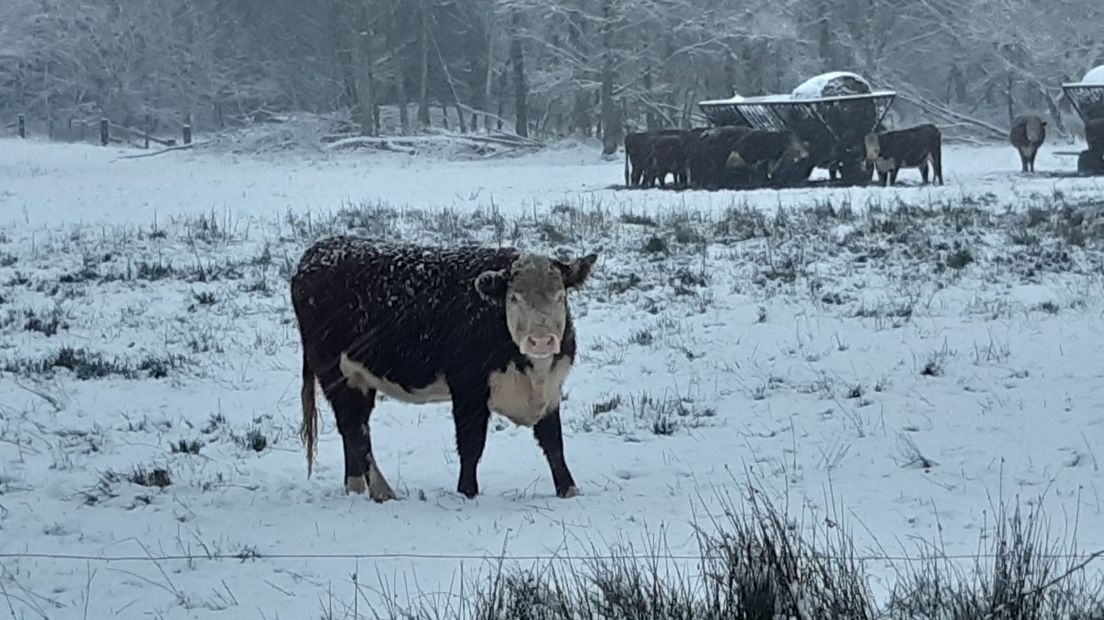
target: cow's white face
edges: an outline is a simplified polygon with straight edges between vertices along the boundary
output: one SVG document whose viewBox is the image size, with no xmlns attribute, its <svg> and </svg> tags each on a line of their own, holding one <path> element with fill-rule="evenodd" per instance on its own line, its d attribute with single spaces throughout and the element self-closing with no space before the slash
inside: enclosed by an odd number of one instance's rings
<svg viewBox="0 0 1104 620">
<path fill-rule="evenodd" d="M 1032 142 L 1039 142 L 1042 138 L 1042 133 L 1046 125 L 1046 122 L 1036 118 L 1031 118 L 1026 122 L 1025 132 L 1027 139 Z"/>
<path fill-rule="evenodd" d="M 508 270 L 485 271 L 477 277 L 474 284 L 481 296 L 491 302 L 505 304 L 507 327 L 513 341 L 524 355 L 537 359 L 549 357 L 559 353 L 566 324 L 567 310 L 566 292 L 570 289 L 580 287 L 589 276 L 597 257 L 594 253 L 567 263 L 537 255 L 527 254 L 518 258 Z"/>
<path fill-rule="evenodd" d="M 876 133 L 870 132 L 864 138 L 864 143 L 866 155 L 866 159 L 870 161 L 877 161 L 880 157 L 880 141 L 878 136 Z"/>
</svg>

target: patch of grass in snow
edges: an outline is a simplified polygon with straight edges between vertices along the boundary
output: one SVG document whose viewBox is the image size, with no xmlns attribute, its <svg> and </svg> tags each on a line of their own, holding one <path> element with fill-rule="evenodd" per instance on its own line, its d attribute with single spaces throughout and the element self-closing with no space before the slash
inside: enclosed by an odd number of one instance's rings
<svg viewBox="0 0 1104 620">
<path fill-rule="evenodd" d="M 269 445 L 269 440 L 266 434 L 258 428 L 252 428 L 245 433 L 240 435 L 236 434 L 231 434 L 232 440 L 240 447 L 244 450 L 251 450 L 255 452 L 263 452 Z"/>
<path fill-rule="evenodd" d="M 995 524 L 989 524 L 982 533 L 977 557 L 963 564 L 947 554 L 940 544 L 921 544 L 919 555 L 900 563 L 888 602 L 879 607 L 872 593 L 868 565 L 854 547 L 841 508 L 803 523 L 770 502 L 762 492 L 750 486 L 739 503 L 723 495 L 719 512 L 698 527 L 698 558 L 690 563 L 677 561 L 659 536 L 639 546 L 624 542 L 608 550 L 593 549 L 586 559 L 571 562 L 547 561 L 528 568 L 498 561 L 476 576 L 462 579 L 463 597 L 454 592 L 419 593 L 404 607 L 386 589 L 381 592 L 376 616 L 393 620 L 449 620 L 463 618 L 557 620 L 605 618 L 663 620 L 757 618 L 845 618 L 849 620 L 1024 620 L 1093 619 L 1104 617 L 1103 580 L 1086 572 L 1087 562 L 1049 537 L 1038 504 L 1026 513 L 1000 505 Z"/>
<path fill-rule="evenodd" d="M 24 375 L 52 375 L 59 369 L 70 371 L 79 380 L 101 379 L 115 376 L 129 379 L 152 378 L 165 378 L 174 370 L 183 366 L 188 361 L 180 355 L 149 355 L 133 360 L 106 357 L 101 353 L 81 347 L 63 346 L 56 351 L 39 358 L 18 358 L 5 360 L 3 367 L 4 371 Z"/>
<path fill-rule="evenodd" d="M 170 445 L 171 452 L 175 454 L 187 454 L 198 455 L 205 443 L 198 439 L 189 440 L 187 439 L 181 439 Z"/>
<path fill-rule="evenodd" d="M 1034 618 L 1043 619 L 1088 619 L 1104 618 L 1104 582 L 1097 576 L 1090 578 L 1075 546 L 1066 547 L 1051 538 L 1038 502 L 1024 512 L 1019 504 L 1011 510 L 1002 502 L 997 509 L 995 522 L 987 522 L 980 537 L 983 542 L 976 559 L 965 564 L 949 559 L 941 543 L 920 546 L 918 561 L 904 564 L 898 572 L 886 610 L 887 617 L 897 619 L 989 618 L 1003 620 Z"/>
<path fill-rule="evenodd" d="M 734 618 L 843 618 L 859 620 L 874 618 L 876 612 L 861 562 L 857 560 L 842 526 L 830 531 L 816 546 L 802 536 L 799 525 L 753 490 L 739 506 L 725 496 L 723 516 L 714 518 L 709 526 L 697 528 L 700 560 L 692 565 L 675 561 L 660 537 L 648 540 L 640 547 L 625 542 L 608 551 L 593 550 L 594 559 L 521 568 L 499 564 L 486 575 L 464 584 L 465 598 L 450 593 L 418 596 L 410 608 L 385 603 L 383 618 L 427 619 L 478 618 L 500 620 L 523 618 L 553 620 L 584 618 L 696 619 L 715 620 Z"/>
<path fill-rule="evenodd" d="M 60 330 L 68 330 L 69 326 L 66 316 L 59 305 L 55 306 L 47 310 L 34 308 L 25 308 L 20 310 L 10 309 L 0 316 L 0 329 L 17 329 L 29 332 L 39 333 L 48 337 L 56 335 Z"/>
</svg>

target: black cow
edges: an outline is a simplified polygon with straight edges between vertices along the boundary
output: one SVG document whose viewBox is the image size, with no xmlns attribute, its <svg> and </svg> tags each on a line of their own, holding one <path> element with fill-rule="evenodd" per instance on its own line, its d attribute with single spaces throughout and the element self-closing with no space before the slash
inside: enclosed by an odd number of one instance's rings
<svg viewBox="0 0 1104 620">
<path fill-rule="evenodd" d="M 450 249 L 409 245 L 390 245 L 356 237 L 339 236 L 317 242 L 305 252 L 291 281 L 291 297 L 303 345 L 301 436 L 307 448 L 308 478 L 312 472 L 317 433 L 316 378 L 333 409 L 344 446 L 346 492 L 368 493 L 376 502 L 395 498 L 373 455 L 369 425 L 377 391 L 410 404 L 451 401 L 460 463 L 457 491 L 470 499 L 478 494 L 476 467 L 483 453 L 491 411 L 498 412 L 520 425 L 531 426 L 550 467 L 557 496 L 572 497 L 578 492 L 565 461 L 560 418 L 561 389 L 575 359 L 576 340 L 566 293 L 583 285 L 597 260 L 595 253 L 567 262 L 515 250 L 468 247 Z"/>
<path fill-rule="evenodd" d="M 650 138 L 649 134 L 645 132 L 627 132 L 624 138 L 625 162 L 624 174 L 626 187 L 635 187 L 640 185 L 650 154 L 649 146 Z"/>
<path fill-rule="evenodd" d="M 732 176 L 726 168 L 726 161 L 733 148 L 742 138 L 754 129 L 742 126 L 718 126 L 701 131 L 691 143 L 688 163 L 691 185 L 707 189 L 717 189 L 741 184 L 751 179 Z"/>
<path fill-rule="evenodd" d="M 689 177 L 689 156 L 696 143 L 696 138 L 705 129 L 699 128 L 685 130 L 679 129 L 668 129 L 655 132 L 651 141 L 651 159 L 649 163 L 649 169 L 645 174 L 651 174 L 651 179 L 646 182 L 649 187 L 655 184 L 665 188 L 665 178 L 669 173 L 673 178 L 673 183 L 677 186 L 685 187 L 688 183 Z"/>
<path fill-rule="evenodd" d="M 1016 117 L 1013 121 L 1009 136 L 1010 143 L 1016 148 L 1020 156 L 1023 172 L 1035 171 L 1034 162 L 1040 146 L 1044 143 L 1046 136 L 1046 122 L 1036 115 L 1022 115 Z"/>
<path fill-rule="evenodd" d="M 752 130 L 744 135 L 732 148 L 726 159 L 726 168 L 730 170 L 743 170 L 752 171 L 759 181 L 764 183 L 773 178 L 780 170 L 786 173 L 779 176 L 779 181 L 786 180 L 789 185 L 795 176 L 804 170 L 812 171 L 812 166 L 805 166 L 809 156 L 808 146 L 793 132 L 789 130 L 772 131 L 768 130 Z"/>
<path fill-rule="evenodd" d="M 1104 118 L 1087 121 L 1085 128 L 1086 141 L 1088 146 L 1088 150 L 1096 152 L 1104 155 Z"/>
<path fill-rule="evenodd" d="M 674 176 L 674 185 L 685 186 L 688 181 L 688 157 L 696 136 L 702 132 L 704 128 L 664 129 L 643 132 L 628 133 L 625 138 L 625 182 L 628 187 L 652 187 L 657 184 L 661 187 L 666 187 L 666 178 L 668 174 Z"/>
<path fill-rule="evenodd" d="M 920 169 L 923 182 L 928 183 L 929 178 L 928 163 L 932 166 L 933 180 L 938 179 L 940 185 L 944 184 L 942 172 L 941 155 L 941 133 L 934 124 L 922 124 L 908 129 L 868 133 L 864 139 L 867 160 L 873 163 L 878 173 L 880 183 L 885 187 L 887 183 L 895 184 L 898 172 L 901 167 L 916 167 Z"/>
<path fill-rule="evenodd" d="M 1078 163 L 1078 170 L 1080 174 L 1091 175 L 1104 175 L 1104 119 L 1096 119 L 1086 122 L 1085 127 L 1086 140 L 1088 148 L 1079 154 Z"/>
</svg>

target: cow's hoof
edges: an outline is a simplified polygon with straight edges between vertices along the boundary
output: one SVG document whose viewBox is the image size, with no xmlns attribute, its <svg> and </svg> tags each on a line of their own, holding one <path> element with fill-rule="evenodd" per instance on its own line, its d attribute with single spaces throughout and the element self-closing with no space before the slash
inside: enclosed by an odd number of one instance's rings
<svg viewBox="0 0 1104 620">
<path fill-rule="evenodd" d="M 478 487 L 473 485 L 469 487 L 467 486 L 461 485 L 457 487 L 457 491 L 468 499 L 474 499 L 478 494 Z"/>
<path fill-rule="evenodd" d="M 573 485 L 557 492 L 557 496 L 561 498 L 571 498 L 575 497 L 579 495 L 579 489 Z"/>
<path fill-rule="evenodd" d="M 348 476 L 345 485 L 345 490 L 347 494 L 350 493 L 362 494 L 369 489 L 365 476 L 361 475 L 359 476 Z"/>
<path fill-rule="evenodd" d="M 368 489 L 370 497 L 378 503 L 396 499 L 396 495 L 382 475 L 373 463 L 369 470 L 368 477 Z"/>
</svg>

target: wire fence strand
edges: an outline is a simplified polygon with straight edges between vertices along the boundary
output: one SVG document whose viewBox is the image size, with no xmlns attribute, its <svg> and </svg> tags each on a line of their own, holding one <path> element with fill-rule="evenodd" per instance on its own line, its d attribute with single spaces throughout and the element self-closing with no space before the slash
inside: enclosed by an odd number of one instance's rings
<svg viewBox="0 0 1104 620">
<path fill-rule="evenodd" d="M 108 563 L 127 562 L 196 561 L 204 560 L 219 561 L 233 560 L 243 562 L 253 560 L 416 560 L 455 561 L 567 562 L 631 561 L 706 561 L 727 559 L 726 555 L 714 554 L 701 555 L 685 554 L 558 554 L 554 555 L 524 554 L 519 555 L 501 554 L 394 553 L 264 553 L 251 550 L 232 554 L 218 554 L 107 555 L 93 554 L 31 552 L 0 552 L 0 560 L 17 559 L 40 559 L 60 561 L 78 561 Z M 995 559 L 1001 555 L 973 553 L 969 554 L 932 554 L 916 556 L 900 555 L 846 555 L 814 554 L 814 558 L 863 562 L 918 562 L 948 560 L 953 561 Z M 1104 549 L 1093 552 L 1036 554 L 1035 558 L 1088 561 L 1104 557 Z"/>
</svg>

